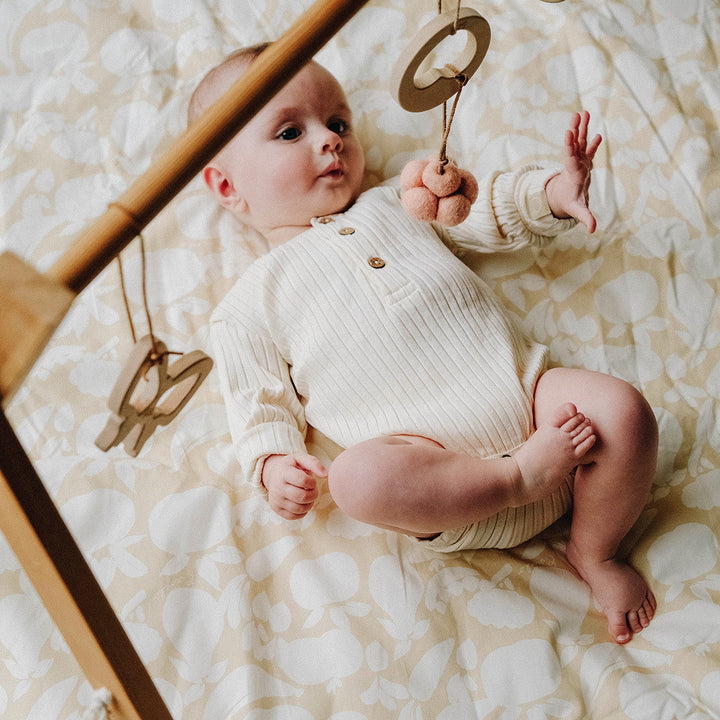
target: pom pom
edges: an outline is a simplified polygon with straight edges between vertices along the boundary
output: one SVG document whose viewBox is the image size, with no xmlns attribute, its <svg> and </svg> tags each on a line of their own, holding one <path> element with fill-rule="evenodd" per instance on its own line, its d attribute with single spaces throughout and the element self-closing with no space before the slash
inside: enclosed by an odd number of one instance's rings
<svg viewBox="0 0 720 720">
<path fill-rule="evenodd" d="M 462 222 L 469 215 L 471 204 L 477 199 L 478 185 L 473 175 L 468 171 L 461 169 L 452 161 L 446 164 L 440 173 L 439 157 L 432 156 L 424 160 L 414 160 L 407 164 L 400 176 L 401 187 L 403 191 L 402 204 L 408 214 L 424 222 L 435 221 L 446 226 L 453 226 Z"/>
<path fill-rule="evenodd" d="M 422 179 L 425 186 L 432 192 L 439 197 L 445 197 L 450 195 L 457 191 L 460 186 L 461 178 L 458 168 L 453 164 L 447 164 L 442 170 L 439 164 L 431 160 L 427 162 L 426 166 L 422 174 Z"/>
<path fill-rule="evenodd" d="M 473 204 L 477 198 L 479 190 L 478 184 L 475 178 L 469 171 L 460 168 L 459 172 L 461 177 L 461 181 L 459 189 L 459 193 L 463 195 L 469 200 L 470 204 Z"/>
<path fill-rule="evenodd" d="M 403 170 L 400 177 L 401 188 L 406 191 L 412 188 L 421 187 L 423 184 L 422 175 L 428 160 L 413 160 L 408 163 Z"/>
<path fill-rule="evenodd" d="M 405 191 L 402 196 L 402 204 L 407 213 L 413 217 L 425 222 L 430 222 L 436 218 L 438 207 L 438 200 L 437 196 L 425 187 L 414 187 Z"/>
<path fill-rule="evenodd" d="M 437 222 L 445 226 L 451 227 L 459 224 L 467 217 L 470 211 L 471 203 L 469 199 L 461 194 L 457 193 L 449 196 L 440 198 L 438 201 L 436 217 Z"/>
</svg>

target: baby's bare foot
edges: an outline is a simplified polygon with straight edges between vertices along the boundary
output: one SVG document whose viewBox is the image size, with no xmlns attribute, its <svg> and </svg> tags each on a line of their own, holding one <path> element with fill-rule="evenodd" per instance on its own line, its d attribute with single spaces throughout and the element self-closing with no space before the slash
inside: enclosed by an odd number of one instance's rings
<svg viewBox="0 0 720 720">
<path fill-rule="evenodd" d="M 526 442 L 513 456 L 519 471 L 516 496 L 517 505 L 533 502 L 553 492 L 596 442 L 596 436 L 591 423 L 572 403 L 559 406 L 551 423 L 539 426 Z"/>
<path fill-rule="evenodd" d="M 630 641 L 634 634 L 647 627 L 654 616 L 657 604 L 654 595 L 642 577 L 626 562 L 613 558 L 599 562 L 592 562 L 583 558 L 575 549 L 571 542 L 568 547 L 567 554 L 568 559 L 582 577 L 590 586 L 608 620 L 608 630 L 618 644 L 624 644 Z"/>
</svg>

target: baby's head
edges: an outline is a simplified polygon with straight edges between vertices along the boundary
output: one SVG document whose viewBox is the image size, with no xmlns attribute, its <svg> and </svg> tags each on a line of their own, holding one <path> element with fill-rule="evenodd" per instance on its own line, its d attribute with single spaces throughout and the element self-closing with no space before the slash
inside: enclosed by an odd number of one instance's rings
<svg viewBox="0 0 720 720">
<path fill-rule="evenodd" d="M 204 169 L 203 177 L 218 203 L 265 236 L 271 246 L 280 244 L 308 228 L 312 218 L 344 211 L 359 195 L 364 168 L 363 152 L 353 130 L 352 115 L 342 88 L 331 74 L 315 62 L 310 62 L 289 81 Z M 256 46 L 235 53 L 205 76 L 193 95 L 189 110 L 190 122 L 198 117 L 225 92 L 263 50 L 265 46 Z"/>
<path fill-rule="evenodd" d="M 188 126 L 196 120 L 227 90 L 248 67 L 271 43 L 267 42 L 255 45 L 241 48 L 229 55 L 221 62 L 206 73 L 195 89 L 190 99 L 188 109 Z"/>
</svg>

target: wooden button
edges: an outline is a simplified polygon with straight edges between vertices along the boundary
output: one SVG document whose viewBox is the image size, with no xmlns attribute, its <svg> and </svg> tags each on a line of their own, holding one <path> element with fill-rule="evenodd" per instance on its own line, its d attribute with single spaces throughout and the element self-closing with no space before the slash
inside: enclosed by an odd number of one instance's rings
<svg viewBox="0 0 720 720">
<path fill-rule="evenodd" d="M 326 217 L 322 217 L 318 218 L 318 222 L 322 224 L 326 224 L 334 222 L 334 218 L 333 217 L 325 216 Z"/>
<path fill-rule="evenodd" d="M 373 268 L 378 269 L 384 267 L 386 263 L 382 258 L 376 257 L 370 257 L 368 260 L 368 264 Z"/>
<path fill-rule="evenodd" d="M 355 233 L 355 229 L 351 227 L 344 227 L 339 230 L 340 235 L 351 235 Z"/>
</svg>

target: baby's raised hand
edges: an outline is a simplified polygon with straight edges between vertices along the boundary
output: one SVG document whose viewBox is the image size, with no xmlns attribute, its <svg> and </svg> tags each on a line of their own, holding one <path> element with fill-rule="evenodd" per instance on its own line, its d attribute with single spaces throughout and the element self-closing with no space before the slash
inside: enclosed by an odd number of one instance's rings
<svg viewBox="0 0 720 720">
<path fill-rule="evenodd" d="M 265 460 L 262 473 L 262 483 L 268 491 L 268 501 L 272 509 L 283 518 L 291 520 L 301 519 L 309 512 L 318 496 L 317 477 L 327 477 L 327 470 L 316 457 L 303 453 L 285 455 L 272 455 Z"/>
<path fill-rule="evenodd" d="M 587 133 L 590 114 L 586 111 L 574 114 L 565 137 L 565 153 L 563 170 L 546 184 L 546 194 L 551 211 L 557 218 L 573 217 L 585 225 L 590 233 L 594 232 L 597 223 L 588 206 L 588 195 L 594 156 L 602 140 L 598 133 L 588 144 Z"/>
</svg>

